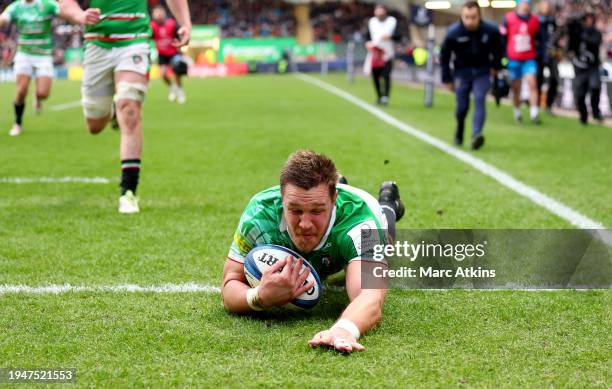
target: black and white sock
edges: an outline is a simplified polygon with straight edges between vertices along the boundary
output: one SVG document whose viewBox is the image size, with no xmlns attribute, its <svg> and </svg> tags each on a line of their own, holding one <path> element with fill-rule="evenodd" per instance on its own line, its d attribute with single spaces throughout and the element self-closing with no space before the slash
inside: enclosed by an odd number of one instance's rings
<svg viewBox="0 0 612 389">
<path fill-rule="evenodd" d="M 129 159 L 125 160 L 122 160 L 121 163 L 122 174 L 120 188 L 121 186 L 121 195 L 124 195 L 128 190 L 136 194 L 136 190 L 138 185 L 141 163 L 141 159 Z"/>
<path fill-rule="evenodd" d="M 15 118 L 15 123 L 19 125 L 23 124 L 22 123 L 22 119 L 25 108 L 25 102 L 14 102 Z"/>
</svg>

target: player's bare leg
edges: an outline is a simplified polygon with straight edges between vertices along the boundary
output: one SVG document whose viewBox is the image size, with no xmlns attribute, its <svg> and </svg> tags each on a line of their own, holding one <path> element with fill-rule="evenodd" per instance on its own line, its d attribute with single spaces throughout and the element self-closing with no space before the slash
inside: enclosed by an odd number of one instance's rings
<svg viewBox="0 0 612 389">
<path fill-rule="evenodd" d="M 178 75 L 175 75 L 177 92 L 177 102 L 180 104 L 184 104 L 186 101 L 186 95 L 183 88 L 182 81 L 182 76 Z"/>
<path fill-rule="evenodd" d="M 21 134 L 22 130 L 22 119 L 25 108 L 25 100 L 28 92 L 28 88 L 30 81 L 30 77 L 19 73 L 16 77 L 16 92 L 14 102 L 15 118 L 15 122 L 9 133 L 12 136 L 17 136 Z"/>
<path fill-rule="evenodd" d="M 537 79 L 535 75 L 524 76 L 529 88 L 530 114 L 530 118 L 533 123 L 540 124 L 539 115 L 539 103 L 538 98 Z"/>
<path fill-rule="evenodd" d="M 108 114 L 107 116 L 99 118 L 86 118 L 86 122 L 88 129 L 91 134 L 95 135 L 99 133 L 104 129 L 111 119 L 112 118 L 112 114 Z"/>
<path fill-rule="evenodd" d="M 511 84 L 512 93 L 513 99 L 513 107 L 515 120 L 520 123 L 522 120 L 522 116 L 520 108 L 521 102 L 521 87 L 522 79 L 513 80 Z"/>
<path fill-rule="evenodd" d="M 142 118 L 142 104 L 147 86 L 147 80 L 145 76 L 134 72 L 120 71 L 115 74 L 116 95 L 115 100 L 117 117 L 121 133 L 120 154 L 122 167 L 121 192 L 119 211 L 123 213 L 135 213 L 139 212 L 138 200 L 135 196 L 139 178 L 143 141 Z"/>
<path fill-rule="evenodd" d="M 160 68 L 163 80 L 169 88 L 169 92 L 168 99 L 169 101 L 174 102 L 177 100 L 177 88 L 173 81 L 174 81 L 170 76 L 170 67 L 166 65 L 161 65 Z"/>
<path fill-rule="evenodd" d="M 36 86 L 35 107 L 36 113 L 40 114 L 42 110 L 42 101 L 46 100 L 49 97 L 52 83 L 52 77 L 36 77 Z"/>
</svg>

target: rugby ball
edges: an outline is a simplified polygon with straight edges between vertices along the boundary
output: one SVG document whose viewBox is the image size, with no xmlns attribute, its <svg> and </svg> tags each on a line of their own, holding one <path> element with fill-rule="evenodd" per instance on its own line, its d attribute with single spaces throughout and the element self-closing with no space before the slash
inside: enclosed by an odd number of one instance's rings
<svg viewBox="0 0 612 389">
<path fill-rule="evenodd" d="M 314 284 L 313 287 L 299 296 L 291 302 L 284 306 L 288 308 L 309 309 L 315 306 L 319 301 L 322 290 L 322 285 L 318 275 L 312 265 L 298 254 L 292 250 L 278 245 L 267 244 L 258 246 L 252 249 L 247 255 L 244 264 L 244 270 L 247 280 L 251 287 L 257 286 L 260 282 L 263 272 L 277 262 L 291 255 L 295 260 L 302 258 L 303 262 L 301 273 L 307 268 L 311 270 L 305 282 Z"/>
</svg>

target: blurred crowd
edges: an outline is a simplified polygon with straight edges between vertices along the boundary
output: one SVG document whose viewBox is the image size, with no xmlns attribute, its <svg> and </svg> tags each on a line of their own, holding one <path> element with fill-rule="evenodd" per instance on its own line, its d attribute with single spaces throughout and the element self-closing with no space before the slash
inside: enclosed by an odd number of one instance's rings
<svg viewBox="0 0 612 389">
<path fill-rule="evenodd" d="M 611 8 L 612 2 L 609 0 L 568 0 L 564 1 L 552 2 L 557 4 L 553 12 L 556 17 L 557 25 L 564 26 L 572 19 L 587 12 L 592 13 L 596 16 L 596 21 L 595 26 L 603 34 L 603 42 L 602 46 L 605 52 L 606 59 L 612 59 L 612 12 Z"/>
<path fill-rule="evenodd" d="M 212 0 L 190 2 L 194 24 L 215 24 L 221 27 L 222 37 L 250 37 L 295 36 L 296 28 L 292 4 L 279 0 Z M 322 3 L 311 3 L 311 18 L 315 40 L 339 42 L 352 40 L 362 42 L 367 31 L 367 21 L 373 12 L 373 4 L 354 2 L 326 2 Z M 590 11 L 597 15 L 597 27 L 603 34 L 603 46 L 608 58 L 612 58 L 612 14 L 610 10 L 610 0 L 559 0 L 554 2 L 558 25 L 562 26 L 572 16 L 581 12 Z M 71 26 L 59 20 L 55 20 L 55 46 L 54 59 L 56 63 L 63 63 L 66 48 L 79 47 L 82 43 L 82 31 L 80 27 Z M 14 25 L 0 31 L 0 66 L 8 66 L 15 51 L 16 32 Z M 389 13 L 398 19 L 398 29 L 405 43 L 409 40 L 408 31 L 408 18 L 392 12 Z M 13 0 L 0 0 L 0 9 L 4 9 Z M 150 5 L 164 4 L 165 0 L 149 0 Z M 81 1 L 82 5 L 87 5 L 87 1 Z"/>
</svg>

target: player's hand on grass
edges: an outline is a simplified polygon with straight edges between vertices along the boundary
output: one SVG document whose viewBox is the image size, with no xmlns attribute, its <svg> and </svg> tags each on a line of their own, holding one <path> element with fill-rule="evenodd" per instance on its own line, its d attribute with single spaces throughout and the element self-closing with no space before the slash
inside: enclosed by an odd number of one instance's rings
<svg viewBox="0 0 612 389">
<path fill-rule="evenodd" d="M 355 351 L 361 351 L 366 350 L 364 346 L 357 342 L 353 335 L 346 330 L 341 328 L 333 328 L 317 333 L 308 343 L 311 347 L 324 346 L 330 347 L 342 352 L 346 352 L 349 353 Z"/>
<path fill-rule="evenodd" d="M 88 9 L 83 11 L 81 15 L 79 16 L 78 20 L 79 24 L 86 25 L 93 25 L 97 24 L 100 20 L 101 13 L 99 8 L 90 8 Z"/>
<path fill-rule="evenodd" d="M 293 257 L 290 256 L 277 262 L 266 270 L 263 274 L 259 286 L 259 300 L 264 308 L 283 305 L 291 301 L 313 287 L 312 282 L 305 284 L 305 281 L 310 273 L 310 271 L 307 267 L 300 275 L 300 269 L 302 268 L 303 260 L 299 258 L 296 262 Z"/>
<path fill-rule="evenodd" d="M 450 82 L 449 83 L 445 83 L 445 85 L 447 89 L 448 90 L 452 92 L 454 92 L 455 88 L 454 87 L 454 83 Z"/>
<path fill-rule="evenodd" d="M 191 27 L 181 26 L 177 32 L 178 38 L 173 40 L 172 45 L 176 47 L 180 47 L 184 46 L 188 44 L 191 38 Z"/>
</svg>

